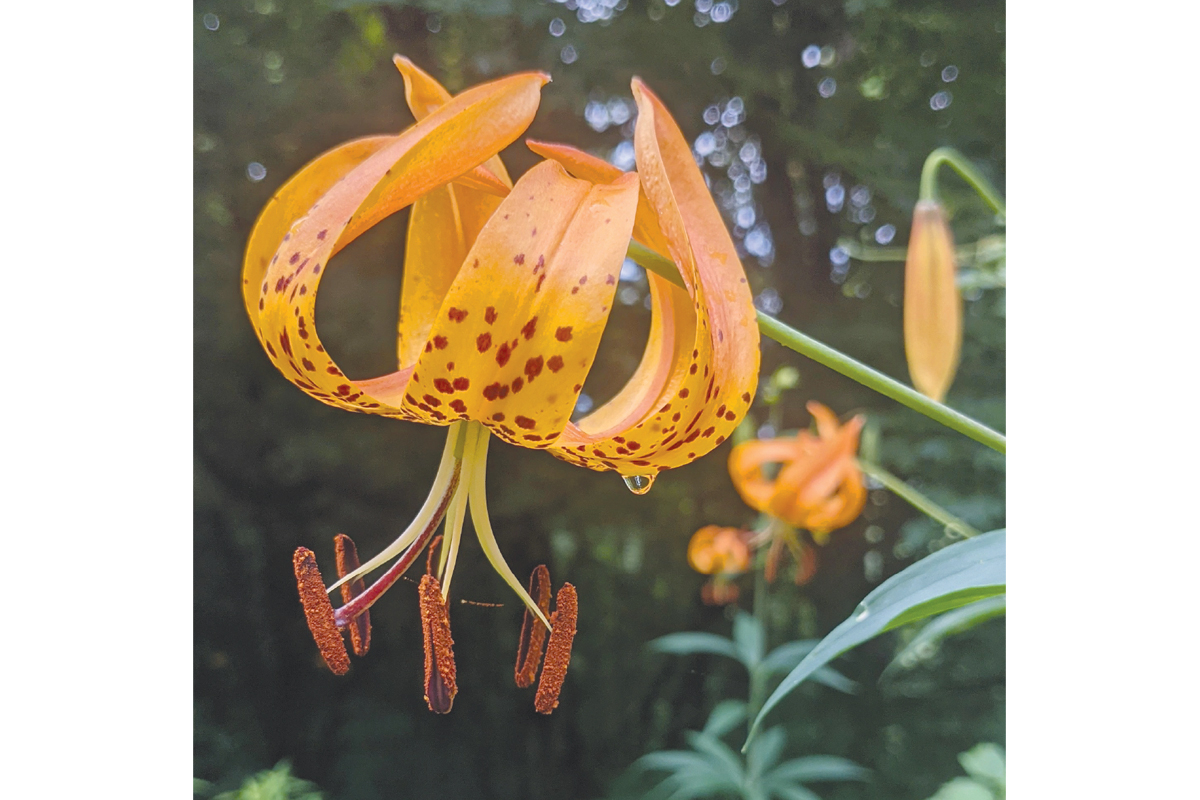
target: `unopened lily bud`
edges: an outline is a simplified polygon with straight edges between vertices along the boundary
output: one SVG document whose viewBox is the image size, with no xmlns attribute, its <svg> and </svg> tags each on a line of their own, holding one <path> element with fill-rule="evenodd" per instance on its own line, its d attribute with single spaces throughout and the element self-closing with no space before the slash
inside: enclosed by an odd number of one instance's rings
<svg viewBox="0 0 1200 800">
<path fill-rule="evenodd" d="M 910 375 L 914 385 L 921 393 L 940 402 L 951 385 L 959 362 L 962 334 L 962 302 L 956 283 L 956 266 L 954 240 L 941 205 L 933 200 L 921 200 L 915 206 L 905 268 L 904 311 L 904 329 L 905 349 Z"/>
</svg>

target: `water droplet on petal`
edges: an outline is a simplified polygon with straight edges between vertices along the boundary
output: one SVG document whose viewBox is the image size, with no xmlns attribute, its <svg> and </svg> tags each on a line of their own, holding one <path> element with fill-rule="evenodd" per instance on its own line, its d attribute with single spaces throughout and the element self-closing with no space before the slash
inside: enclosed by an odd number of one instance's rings
<svg viewBox="0 0 1200 800">
<path fill-rule="evenodd" d="M 860 621 L 866 618 L 869 614 L 869 610 L 864 604 L 860 604 L 855 611 L 857 612 L 853 619 L 856 621 Z"/>
<path fill-rule="evenodd" d="M 630 491 L 636 495 L 644 495 L 650 491 L 655 479 L 656 475 L 633 475 L 631 476 L 623 476 L 624 483 Z"/>
</svg>

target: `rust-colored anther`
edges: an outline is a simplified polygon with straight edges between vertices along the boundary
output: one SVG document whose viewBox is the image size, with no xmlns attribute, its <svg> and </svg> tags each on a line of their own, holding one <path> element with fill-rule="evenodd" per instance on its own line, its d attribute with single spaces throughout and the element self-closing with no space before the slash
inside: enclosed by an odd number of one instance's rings
<svg viewBox="0 0 1200 800">
<path fill-rule="evenodd" d="M 575 586 L 566 582 L 557 594 L 554 614 L 551 619 L 552 629 L 547 646 L 535 701 L 535 711 L 548 715 L 557 707 L 559 695 L 565 680 L 577 623 L 577 597 Z"/>
<path fill-rule="evenodd" d="M 457 691 L 456 674 L 447 606 L 442 601 L 440 584 L 436 578 L 428 574 L 420 580 L 419 592 L 425 659 L 425 698 L 431 711 L 444 714 L 450 711 Z"/>
<path fill-rule="evenodd" d="M 339 579 L 358 568 L 360 564 L 355 545 L 349 536 L 340 533 L 335 536 L 335 551 L 337 572 Z M 363 657 L 368 652 L 371 632 L 369 611 L 364 611 L 348 625 L 352 646 L 355 656 Z M 359 578 L 342 585 L 340 589 L 343 604 L 347 604 L 365 590 L 365 582 Z"/>
<path fill-rule="evenodd" d="M 515 668 L 515 683 L 520 688 L 527 688 L 533 684 L 541 660 L 547 632 L 545 625 L 526 607 L 524 613 Z M 549 604 L 551 589 L 548 568 L 544 565 L 539 565 L 531 575 L 529 586 L 529 594 L 534 599 L 542 613 L 549 617 Z"/>
<path fill-rule="evenodd" d="M 295 551 L 293 560 L 299 595 L 309 628 L 327 665 L 335 674 L 342 675 L 349 671 L 350 661 L 341 633 L 335 623 L 333 610 L 313 552 L 302 547 Z"/>
</svg>

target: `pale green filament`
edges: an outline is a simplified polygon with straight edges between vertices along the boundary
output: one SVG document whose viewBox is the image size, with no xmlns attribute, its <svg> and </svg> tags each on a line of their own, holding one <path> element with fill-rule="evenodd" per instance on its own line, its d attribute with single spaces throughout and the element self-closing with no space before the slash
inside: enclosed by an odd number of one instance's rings
<svg viewBox="0 0 1200 800">
<path fill-rule="evenodd" d="M 446 517 L 443 542 L 439 554 L 438 574 L 443 602 L 448 598 L 452 579 L 456 564 L 468 502 L 470 477 L 473 473 L 475 461 L 475 452 L 481 426 L 472 424 L 467 426 L 463 451 L 464 455 L 460 483 L 450 504 Z"/>
<path fill-rule="evenodd" d="M 531 612 L 549 629 L 551 628 L 549 621 L 513 573 L 503 558 L 490 523 L 486 501 L 486 461 L 490 433 L 477 422 L 471 422 L 471 427 L 478 427 L 480 431 L 470 474 L 463 477 L 468 483 L 471 515 L 477 536 L 486 556 L 495 570 L 524 603 Z"/>
<path fill-rule="evenodd" d="M 438 509 L 441 505 L 452 482 L 456 471 L 461 465 L 461 460 L 456 457 L 456 447 L 464 434 L 465 422 L 455 422 L 450 425 L 445 446 L 433 486 L 428 497 L 416 517 L 398 539 L 374 557 L 327 588 L 327 592 L 332 592 L 344 584 L 374 570 L 390 561 L 408 548 L 430 524 Z"/>
</svg>

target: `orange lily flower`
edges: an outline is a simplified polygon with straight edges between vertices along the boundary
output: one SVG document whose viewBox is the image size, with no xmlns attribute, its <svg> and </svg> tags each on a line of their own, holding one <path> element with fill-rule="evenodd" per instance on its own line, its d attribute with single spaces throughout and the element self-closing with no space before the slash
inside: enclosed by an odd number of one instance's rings
<svg viewBox="0 0 1200 800">
<path fill-rule="evenodd" d="M 808 529 L 818 544 L 823 544 L 831 531 L 849 524 L 861 511 L 866 501 L 866 491 L 861 471 L 855 460 L 860 432 L 866 418 L 856 416 L 844 425 L 839 425 L 836 416 L 821 403 L 811 402 L 806 406 L 816 420 L 817 435 L 802 430 L 796 437 L 744 442 L 733 449 L 729 461 L 729 470 L 736 489 L 748 505 L 794 526 Z M 763 466 L 774 463 L 781 465 L 775 480 L 768 480 L 763 473 Z"/>
<path fill-rule="evenodd" d="M 960 356 L 962 333 L 962 303 L 956 281 L 956 261 L 954 240 L 942 206 L 934 200 L 921 200 L 915 206 L 905 268 L 904 321 L 905 351 L 913 384 L 920 392 L 939 402 L 943 400 L 954 378 Z"/>
<path fill-rule="evenodd" d="M 709 605 L 722 605 L 735 602 L 739 595 L 739 588 L 730 578 L 745 572 L 750 565 L 751 555 L 747 532 L 734 528 L 709 525 L 700 529 L 692 536 L 688 546 L 687 555 L 689 565 L 699 573 L 714 576 L 702 587 L 701 595 L 704 602 Z"/>
<path fill-rule="evenodd" d="M 708 525 L 695 532 L 689 543 L 687 554 L 688 563 L 696 571 L 704 575 L 723 574 L 729 575 L 742 573 L 747 570 L 750 562 L 750 550 L 746 540 L 745 532 L 735 528 Z"/>
<path fill-rule="evenodd" d="M 486 558 L 527 607 L 515 674 L 519 686 L 529 686 L 543 661 L 535 709 L 547 714 L 557 705 L 575 632 L 577 600 L 570 583 L 559 590 L 554 615 L 549 612 L 549 575 L 536 569 L 527 592 L 503 559 L 490 522 L 485 497 L 487 448 L 491 435 L 596 470 L 612 470 L 644 490 L 659 471 L 688 463 L 723 442 L 749 408 L 757 378 L 759 333 L 741 264 L 682 135 L 658 100 L 634 81 L 641 114 L 635 140 L 640 174 L 574 170 L 572 162 L 542 161 L 512 186 L 497 153 L 518 138 L 533 118 L 546 74 L 517 74 L 454 95 L 405 59 L 396 57 L 416 124 L 399 134 L 356 139 L 318 157 L 283 186 L 260 215 L 247 247 L 243 284 L 246 305 L 260 340 L 275 366 L 306 393 L 337 408 L 450 427 L 430 497 L 398 540 L 360 566 L 352 543 L 339 542 L 338 581 L 326 588 L 309 549 L 297 549 L 294 566 L 306 618 L 327 664 L 339 675 L 350 667 L 341 632 L 349 630 L 356 655 L 365 655 L 369 639 L 368 609 L 411 565 L 445 518 L 444 542 L 420 584 L 420 604 L 426 651 L 426 699 L 432 711 L 449 712 L 456 690 L 447 603 L 467 509 Z M 371 225 L 412 204 L 400 309 L 397 372 L 371 379 L 348 378 L 331 359 L 317 336 L 314 312 L 318 284 L 333 255 Z M 569 420 L 608 319 L 630 234 L 654 225 L 656 249 L 674 259 L 688 288 L 685 293 L 652 276 L 656 315 L 642 366 L 621 393 L 575 425 Z M 369 588 L 361 577 L 391 561 L 393 565 Z M 334 611 L 327 594 L 339 587 L 344 603 Z"/>
</svg>

